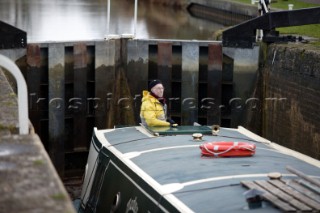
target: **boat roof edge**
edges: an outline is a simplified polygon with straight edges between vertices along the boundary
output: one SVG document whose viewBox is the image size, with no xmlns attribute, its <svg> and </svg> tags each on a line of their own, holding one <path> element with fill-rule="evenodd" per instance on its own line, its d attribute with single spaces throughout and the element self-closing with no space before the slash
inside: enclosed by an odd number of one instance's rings
<svg viewBox="0 0 320 213">
<path fill-rule="evenodd" d="M 243 134 L 257 141 L 268 144 L 275 149 L 283 153 L 288 155 L 293 156 L 301 160 L 319 168 L 320 168 L 320 161 L 311 157 L 296 151 L 283 146 L 259 136 L 247 129 L 241 126 L 238 126 L 238 131 Z"/>
</svg>

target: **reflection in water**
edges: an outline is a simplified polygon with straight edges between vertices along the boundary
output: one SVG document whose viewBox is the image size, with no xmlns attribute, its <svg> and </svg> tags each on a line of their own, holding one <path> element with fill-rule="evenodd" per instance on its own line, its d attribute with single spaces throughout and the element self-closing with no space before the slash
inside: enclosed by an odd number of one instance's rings
<svg viewBox="0 0 320 213">
<path fill-rule="evenodd" d="M 17 27 L 27 32 L 28 42 L 59 41 L 82 40 L 92 40 L 105 38 L 107 31 L 107 0 L 27 0 L 0 0 L 0 20 Z M 171 8 L 155 5 L 140 0 L 138 7 L 138 19 L 137 23 L 136 36 L 138 38 L 177 39 L 194 39 L 201 40 L 212 39 L 212 36 L 215 31 L 224 27 L 223 25 L 204 21 L 189 16 L 187 12 L 183 10 L 175 10 Z M 133 33 L 134 0 L 111 0 L 110 27 L 109 34 L 116 34 Z"/>
</svg>

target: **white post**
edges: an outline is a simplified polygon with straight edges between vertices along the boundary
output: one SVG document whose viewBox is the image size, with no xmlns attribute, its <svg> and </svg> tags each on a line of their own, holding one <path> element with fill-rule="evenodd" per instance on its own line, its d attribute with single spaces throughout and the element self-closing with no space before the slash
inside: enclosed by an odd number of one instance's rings
<svg viewBox="0 0 320 213">
<path fill-rule="evenodd" d="M 288 4 L 288 8 L 289 10 L 293 10 L 293 6 L 295 5 L 292 4 Z"/>
<path fill-rule="evenodd" d="M 267 14 L 269 12 L 264 0 L 261 0 L 262 4 L 262 5 L 264 8 L 264 9 L 266 12 Z"/>
<path fill-rule="evenodd" d="M 138 10 L 137 12 L 138 8 L 137 10 L 138 6 L 138 0 L 135 0 L 134 13 L 134 37 L 136 37 L 136 33 L 137 21 L 137 14 Z"/>
<path fill-rule="evenodd" d="M 109 34 L 110 20 L 110 0 L 108 0 L 107 5 L 107 35 L 106 36 L 110 35 Z"/>
<path fill-rule="evenodd" d="M 28 123 L 29 125 L 28 108 L 28 98 L 27 85 L 23 76 L 20 70 L 14 62 L 13 62 L 8 58 L 2 55 L 0 55 L 0 66 L 4 68 L 10 72 L 14 77 L 16 79 L 18 92 L 18 107 L 19 127 L 19 132 L 22 136 L 29 133 Z"/>
</svg>

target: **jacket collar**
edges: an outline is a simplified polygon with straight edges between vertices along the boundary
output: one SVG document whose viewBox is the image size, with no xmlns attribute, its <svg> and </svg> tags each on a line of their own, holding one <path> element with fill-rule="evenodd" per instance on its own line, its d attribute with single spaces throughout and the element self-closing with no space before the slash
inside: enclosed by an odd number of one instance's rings
<svg viewBox="0 0 320 213">
<path fill-rule="evenodd" d="M 151 95 L 149 91 L 145 90 L 143 90 L 143 96 L 142 101 L 149 100 L 151 100 L 149 101 L 156 103 L 154 102 L 160 103 L 158 99 L 157 99 L 153 96 Z"/>
</svg>

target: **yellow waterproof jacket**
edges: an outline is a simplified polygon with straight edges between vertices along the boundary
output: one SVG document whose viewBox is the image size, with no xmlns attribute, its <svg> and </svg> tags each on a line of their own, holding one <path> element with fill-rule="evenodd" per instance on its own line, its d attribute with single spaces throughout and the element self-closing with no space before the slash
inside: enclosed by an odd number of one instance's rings
<svg viewBox="0 0 320 213">
<path fill-rule="evenodd" d="M 149 91 L 144 90 L 143 93 L 142 103 L 140 112 L 140 116 L 142 124 L 150 126 L 170 126 L 170 123 L 166 121 L 166 115 L 164 107 L 155 97 L 151 95 Z"/>
</svg>

